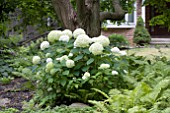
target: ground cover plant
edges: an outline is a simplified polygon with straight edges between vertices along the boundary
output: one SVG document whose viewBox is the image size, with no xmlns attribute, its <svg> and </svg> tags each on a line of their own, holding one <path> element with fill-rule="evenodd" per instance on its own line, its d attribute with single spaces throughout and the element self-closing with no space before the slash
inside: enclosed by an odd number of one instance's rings
<svg viewBox="0 0 170 113">
<path fill-rule="evenodd" d="M 169 96 L 170 86 L 170 70 L 169 65 L 170 65 L 167 61 L 165 62 L 160 60 L 146 66 L 144 70 L 143 77 L 144 78 L 139 81 L 138 81 L 135 88 L 131 90 L 127 89 L 120 89 L 122 90 L 114 89 L 110 90 L 109 95 L 105 94 L 106 95 L 108 99 L 104 101 L 89 101 L 92 103 L 96 105 L 101 111 L 106 113 L 115 112 L 119 113 L 123 112 L 128 113 L 169 113 L 170 111 L 170 100 Z M 135 74 L 141 75 L 142 73 L 139 72 Z"/>
</svg>

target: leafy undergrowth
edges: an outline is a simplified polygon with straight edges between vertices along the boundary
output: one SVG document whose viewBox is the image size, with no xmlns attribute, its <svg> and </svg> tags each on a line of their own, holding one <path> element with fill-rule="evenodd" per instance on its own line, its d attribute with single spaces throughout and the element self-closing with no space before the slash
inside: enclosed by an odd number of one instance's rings
<svg viewBox="0 0 170 113">
<path fill-rule="evenodd" d="M 74 107 L 76 108 L 72 107 L 74 108 L 66 106 L 62 105 L 64 106 L 58 106 L 52 109 L 48 108 L 42 109 L 38 109 L 36 110 L 30 109 L 22 111 L 21 113 L 97 113 L 96 109 L 95 111 L 96 108 L 90 107 L 80 108 Z M 0 112 L 1 113 L 15 113 L 20 111 L 14 108 L 8 108 L 10 109 L 5 109 L 1 111 Z"/>
<path fill-rule="evenodd" d="M 168 62 L 167 62 L 158 61 L 154 63 L 146 66 L 143 79 L 136 83 L 136 87 L 132 90 L 128 89 L 114 89 L 110 90 L 109 95 L 105 94 L 107 98 L 106 100 L 102 101 L 88 101 L 93 104 L 96 105 L 98 109 L 99 108 L 101 112 L 108 113 L 116 112 L 117 113 L 165 113 L 170 113 L 170 96 L 169 98 L 170 90 L 170 66 Z M 141 73 L 137 73 L 137 75 L 143 74 Z M 142 66 L 141 64 L 140 69 Z"/>
</svg>

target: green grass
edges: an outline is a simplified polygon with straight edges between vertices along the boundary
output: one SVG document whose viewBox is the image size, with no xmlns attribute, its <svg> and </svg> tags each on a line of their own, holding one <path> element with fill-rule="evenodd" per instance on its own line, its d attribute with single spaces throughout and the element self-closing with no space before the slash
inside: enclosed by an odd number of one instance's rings
<svg viewBox="0 0 170 113">
<path fill-rule="evenodd" d="M 135 54 L 137 56 L 144 56 L 148 58 L 149 59 L 155 58 L 153 57 L 155 56 L 166 56 L 168 60 L 169 58 L 170 60 L 170 48 L 162 48 L 158 49 L 154 48 L 137 48 L 133 49 L 127 50 L 128 55 Z"/>
</svg>

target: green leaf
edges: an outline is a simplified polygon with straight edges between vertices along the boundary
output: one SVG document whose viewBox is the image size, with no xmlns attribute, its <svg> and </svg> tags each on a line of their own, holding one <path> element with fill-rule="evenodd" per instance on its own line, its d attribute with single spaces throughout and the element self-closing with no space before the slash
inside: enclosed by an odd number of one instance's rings
<svg viewBox="0 0 170 113">
<path fill-rule="evenodd" d="M 77 87 L 77 90 L 79 85 L 77 84 L 73 85 L 75 86 L 76 89 Z"/>
<path fill-rule="evenodd" d="M 75 58 L 74 57 L 74 61 L 77 61 L 83 58 L 83 54 L 79 55 Z"/>
<path fill-rule="evenodd" d="M 87 65 L 91 64 L 94 60 L 95 59 L 91 58 L 87 61 Z"/>
<path fill-rule="evenodd" d="M 84 64 L 85 63 L 80 62 L 77 64 L 76 65 L 74 68 L 74 70 L 77 70 L 81 68 Z"/>
<path fill-rule="evenodd" d="M 90 66 L 86 66 L 82 68 L 82 71 L 85 72 L 90 68 Z"/>
<path fill-rule="evenodd" d="M 64 87 L 66 85 L 66 81 L 67 80 L 63 79 L 61 80 L 60 81 L 61 85 Z"/>
<path fill-rule="evenodd" d="M 73 74 L 77 76 L 79 76 L 80 72 L 79 71 L 75 71 Z"/>
<path fill-rule="evenodd" d="M 62 75 L 69 75 L 69 70 L 67 70 L 63 72 Z"/>
<path fill-rule="evenodd" d="M 49 78 L 48 81 L 48 83 L 53 83 L 53 79 L 51 78 Z"/>
<path fill-rule="evenodd" d="M 75 48 L 71 50 L 71 54 L 72 52 L 74 54 L 79 52 L 79 48 Z"/>
<path fill-rule="evenodd" d="M 84 49 L 83 48 L 83 52 L 87 54 L 90 54 L 90 52 L 88 48 Z"/>
</svg>

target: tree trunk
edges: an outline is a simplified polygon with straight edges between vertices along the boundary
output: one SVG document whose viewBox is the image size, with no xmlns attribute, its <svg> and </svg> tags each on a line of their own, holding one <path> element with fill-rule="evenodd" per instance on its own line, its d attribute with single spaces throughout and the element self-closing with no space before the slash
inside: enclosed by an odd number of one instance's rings
<svg viewBox="0 0 170 113">
<path fill-rule="evenodd" d="M 77 26 L 76 19 L 76 13 L 73 8 L 70 2 L 70 0 L 52 0 L 53 6 L 59 19 L 65 28 L 72 30 L 72 31 L 75 30 L 76 26 Z"/>
<path fill-rule="evenodd" d="M 79 26 L 80 27 L 84 29 L 85 29 L 86 33 L 91 37 L 99 36 L 101 32 L 100 16 L 100 6 L 99 2 L 101 1 L 98 0 L 77 0 L 77 15 Z"/>
</svg>

